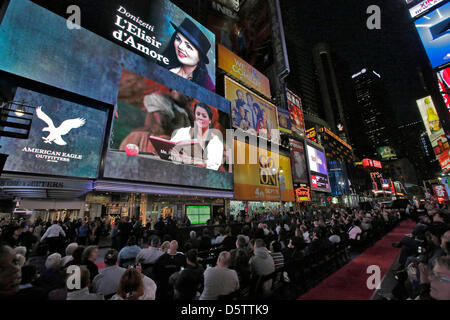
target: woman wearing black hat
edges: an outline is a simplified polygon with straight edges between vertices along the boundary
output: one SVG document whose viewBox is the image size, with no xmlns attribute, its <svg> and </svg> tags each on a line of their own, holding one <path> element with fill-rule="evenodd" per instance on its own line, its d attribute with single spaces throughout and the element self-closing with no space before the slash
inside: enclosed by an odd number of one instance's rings
<svg viewBox="0 0 450 320">
<path fill-rule="evenodd" d="M 190 19 L 185 18 L 183 22 L 178 26 L 172 23 L 170 24 L 174 27 L 175 31 L 171 38 L 169 44 L 164 53 L 165 57 L 169 58 L 170 63 L 167 67 L 171 72 L 175 73 L 184 78 L 190 80 L 211 91 L 215 91 L 215 86 L 208 74 L 206 66 L 209 62 L 207 55 L 211 45 L 208 39 Z"/>
</svg>

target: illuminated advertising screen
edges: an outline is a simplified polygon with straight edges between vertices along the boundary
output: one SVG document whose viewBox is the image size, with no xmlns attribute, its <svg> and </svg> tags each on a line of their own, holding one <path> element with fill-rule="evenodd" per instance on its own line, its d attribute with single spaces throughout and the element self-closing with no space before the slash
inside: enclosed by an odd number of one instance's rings
<svg viewBox="0 0 450 320">
<path fill-rule="evenodd" d="M 225 76 L 225 98 L 231 101 L 231 110 L 233 127 L 237 128 L 256 136 L 270 140 L 275 143 L 279 143 L 280 139 L 278 122 L 277 109 L 273 104 L 259 97 L 236 82 Z"/>
<path fill-rule="evenodd" d="M 209 7 L 207 21 L 207 28 L 213 32 L 216 36 L 216 41 L 230 50 L 239 57 L 258 70 L 264 71 L 273 64 L 273 54 L 269 8 L 266 0 L 254 0 L 243 2 L 238 14 L 233 10 L 227 10 L 221 4 L 212 2 Z"/>
<path fill-rule="evenodd" d="M 235 139 L 234 144 L 234 160 L 233 164 L 234 182 L 234 189 L 235 199 L 249 201 L 280 201 L 280 190 L 283 201 L 294 201 L 294 194 L 290 161 L 289 157 L 275 153 Z"/>
<path fill-rule="evenodd" d="M 0 70 L 86 97 L 114 106 L 117 102 L 117 92 L 123 68 L 142 74 L 152 71 L 160 83 L 168 82 L 172 88 L 203 101 L 216 100 L 212 92 L 203 88 L 171 72 L 166 68 L 143 56 L 84 28 L 78 29 L 68 29 L 66 7 L 64 7 L 64 16 L 58 15 L 33 2 L 25 0 L 9 1 L 5 15 L 1 22 L 0 43 L 5 44 L 0 51 Z M 59 1 L 47 1 L 46 4 L 56 5 Z M 27 12 L 27 19 L 23 19 L 23 12 Z M 93 5 L 101 2 L 89 1 Z M 88 22 L 82 14 L 82 21 Z M 23 49 L 26 42 L 26 50 Z"/>
<path fill-rule="evenodd" d="M 386 159 L 397 158 L 396 154 L 393 148 L 389 146 L 382 146 L 377 148 L 377 151 L 379 155 L 383 160 Z"/>
<path fill-rule="evenodd" d="M 317 132 L 315 128 L 313 127 L 306 130 L 306 138 L 316 143 L 317 143 Z"/>
<path fill-rule="evenodd" d="M 290 145 L 291 161 L 293 169 L 293 179 L 294 183 L 299 183 L 308 184 L 308 174 L 304 147 L 304 143 L 291 139 L 290 141 Z"/>
<path fill-rule="evenodd" d="M 416 101 L 429 138 L 434 152 L 436 156 L 440 163 L 442 169 L 447 171 L 450 167 L 449 158 L 450 146 L 445 133 L 442 127 L 433 102 L 431 96 L 426 97 Z"/>
<path fill-rule="evenodd" d="M 226 143 L 226 129 L 230 129 L 229 104 L 225 99 L 217 97 L 214 106 L 183 94 L 152 79 L 158 77 L 150 72 L 146 77 L 128 70 L 123 69 L 118 91 L 118 99 L 113 121 L 109 147 L 104 172 L 105 177 L 192 186 L 208 187 L 218 189 L 232 189 L 232 168 L 231 150 Z"/>
<path fill-rule="evenodd" d="M 270 83 L 268 78 L 245 61 L 236 55 L 231 51 L 225 47 L 219 44 L 218 47 L 218 67 L 225 71 L 225 72 L 241 81 L 248 86 L 256 90 L 263 95 L 269 98 L 271 97 L 270 88 Z"/>
<path fill-rule="evenodd" d="M 290 115 L 289 111 L 284 109 L 278 108 L 278 114 L 279 128 L 281 132 L 284 132 L 290 134 L 292 133 L 292 129 Z"/>
<path fill-rule="evenodd" d="M 198 224 L 206 224 L 206 222 L 210 219 L 211 215 L 211 208 L 212 207 L 208 206 L 187 205 L 186 208 L 186 214 L 193 225 Z"/>
<path fill-rule="evenodd" d="M 328 176 L 327 166 L 326 159 L 324 151 L 317 146 L 307 143 L 306 145 L 308 164 L 310 173 L 311 185 L 311 189 L 319 191 L 330 192 L 330 186 Z"/>
<path fill-rule="evenodd" d="M 450 92 L 450 67 L 440 70 L 437 74 L 439 89 L 442 95 L 443 99 L 448 111 L 450 112 L 450 96 L 449 98 Z"/>
<path fill-rule="evenodd" d="M 303 116 L 301 100 L 298 96 L 288 89 L 286 89 L 286 96 L 290 113 L 291 120 L 292 124 L 292 130 L 295 135 L 303 137 L 305 133 L 305 125 Z"/>
<path fill-rule="evenodd" d="M 24 101 L 28 105 L 36 106 L 28 139 L 18 139 L 6 137 L 0 137 L 1 152 L 9 155 L 4 168 L 5 171 L 32 173 L 84 178 L 97 178 L 108 115 L 106 110 L 95 108 L 64 100 L 22 88 L 17 88 L 13 101 Z"/>
<path fill-rule="evenodd" d="M 136 1 L 110 0 L 56 0 L 52 1 L 44 0 L 32 0 L 36 3 L 66 19 L 70 16 L 67 12 L 68 7 L 74 5 L 80 7 L 82 27 L 111 41 L 167 69 L 183 78 L 190 80 L 211 91 L 215 91 L 215 35 L 168 0 Z"/>
<path fill-rule="evenodd" d="M 421 14 L 440 3 L 444 1 L 445 0 L 425 0 L 416 5 L 409 9 L 411 17 L 413 18 Z"/>
<path fill-rule="evenodd" d="M 450 35 L 449 31 L 450 9 L 450 3 L 447 3 L 427 14 L 415 21 L 415 25 L 422 41 L 433 68 L 436 68 L 450 62 Z"/>
</svg>

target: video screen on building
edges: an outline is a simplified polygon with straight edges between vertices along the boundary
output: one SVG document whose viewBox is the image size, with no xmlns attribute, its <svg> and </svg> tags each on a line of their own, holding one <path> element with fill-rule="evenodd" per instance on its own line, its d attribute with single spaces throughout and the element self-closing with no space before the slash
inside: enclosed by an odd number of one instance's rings
<svg viewBox="0 0 450 320">
<path fill-rule="evenodd" d="M 0 137 L 1 152 L 9 155 L 4 167 L 4 171 L 38 174 L 84 178 L 97 178 L 108 116 L 108 111 L 102 107 L 95 108 L 72 102 L 19 87 L 15 91 L 12 101 L 19 101 L 29 106 L 35 107 L 28 139 L 18 139 L 10 137 Z M 15 112 L 10 111 L 6 120 L 11 116 L 11 121 L 17 122 L 24 117 L 24 113 L 20 112 L 20 106 L 14 106 Z M 10 131 L 14 133 L 14 128 Z"/>
<path fill-rule="evenodd" d="M 270 9 L 267 0 L 253 0 L 251 1 L 243 1 L 238 12 L 225 7 L 216 1 L 210 1 L 207 20 L 207 26 L 216 36 L 216 41 L 224 46 L 258 70 L 264 71 L 274 63 L 270 19 Z"/>
<path fill-rule="evenodd" d="M 440 70 L 437 74 L 439 89 L 443 98 L 443 100 L 447 108 L 448 112 L 450 112 L 450 95 L 449 97 L 450 91 L 450 67 Z"/>
<path fill-rule="evenodd" d="M 280 201 L 280 197 L 284 201 L 294 201 L 294 194 L 291 169 L 290 158 L 281 154 L 277 151 L 267 150 L 254 145 L 237 140 L 234 140 L 234 160 L 233 164 L 234 182 L 234 191 L 235 199 L 239 200 L 254 201 Z"/>
<path fill-rule="evenodd" d="M 253 135 L 269 140 L 276 143 L 280 143 L 280 136 L 278 123 L 277 108 L 272 104 L 256 95 L 228 77 L 225 77 L 225 98 L 231 101 L 232 125 L 236 128 Z"/>
<path fill-rule="evenodd" d="M 104 176 L 120 178 L 128 177 L 132 180 L 159 182 L 198 186 L 205 186 L 221 189 L 233 188 L 226 176 L 232 173 L 231 148 L 226 145 L 226 129 L 230 129 L 229 104 L 220 103 L 216 106 L 212 106 L 170 88 L 158 82 L 128 70 L 123 69 L 118 91 L 118 99 L 113 121 L 106 167 Z"/>
<path fill-rule="evenodd" d="M 303 116 L 301 98 L 288 89 L 286 89 L 286 96 L 288 104 L 291 120 L 293 133 L 298 136 L 303 137 L 305 133 L 305 125 Z"/>
<path fill-rule="evenodd" d="M 327 164 L 325 154 L 323 150 L 318 147 L 312 145 L 308 143 L 306 145 L 308 160 L 308 164 L 310 172 L 311 188 L 318 191 L 330 192 L 330 186 L 328 176 Z"/>
<path fill-rule="evenodd" d="M 425 48 L 425 50 L 431 62 L 433 68 L 435 68 L 450 63 L 450 34 L 449 30 L 450 12 L 450 3 L 447 3 L 427 14 L 415 21 L 415 25 Z"/>
<path fill-rule="evenodd" d="M 211 207 L 209 206 L 205 206 L 187 205 L 186 208 L 186 214 L 191 222 L 192 225 L 199 224 L 206 224 L 207 222 L 211 217 Z"/>
<path fill-rule="evenodd" d="M 215 35 L 168 0 L 137 1 L 109 0 L 56 0 L 52 1 L 44 0 L 32 0 L 36 3 L 66 19 L 69 17 L 67 10 L 70 6 L 77 5 L 80 9 L 82 27 L 111 41 L 167 69 L 183 78 L 187 79 L 211 91 L 215 91 Z"/>
<path fill-rule="evenodd" d="M 284 109 L 278 108 L 278 114 L 279 128 L 282 132 L 290 134 L 292 133 L 292 127 L 291 122 L 290 115 L 289 111 Z"/>
<path fill-rule="evenodd" d="M 291 160 L 293 171 L 293 179 L 294 183 L 308 184 L 308 171 L 306 161 L 305 151 L 303 142 L 298 141 L 291 139 L 290 142 L 290 146 Z"/>
</svg>

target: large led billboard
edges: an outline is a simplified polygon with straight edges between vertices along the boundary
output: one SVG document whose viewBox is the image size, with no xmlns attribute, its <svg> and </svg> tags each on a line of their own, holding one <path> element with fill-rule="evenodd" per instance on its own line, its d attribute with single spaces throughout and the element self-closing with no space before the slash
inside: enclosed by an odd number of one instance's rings
<svg viewBox="0 0 450 320">
<path fill-rule="evenodd" d="M 450 67 L 448 67 L 444 69 L 437 72 L 438 83 L 439 87 L 439 91 L 440 91 L 448 111 L 450 112 Z"/>
<path fill-rule="evenodd" d="M 266 97 L 271 98 L 270 83 L 268 78 L 245 61 L 236 55 L 230 50 L 223 46 L 218 43 L 218 67 L 225 71 L 227 73 L 233 76 L 244 83 L 249 87 L 253 88 Z"/>
<path fill-rule="evenodd" d="M 280 201 L 280 190 L 282 201 L 294 201 L 294 193 L 292 179 L 291 166 L 289 157 L 264 149 L 258 147 L 238 140 L 234 140 L 234 160 L 233 164 L 234 182 L 234 191 L 235 199 L 239 200 L 254 201 Z"/>
<path fill-rule="evenodd" d="M 212 92 L 196 85 L 148 59 L 84 28 L 78 29 L 68 29 L 67 24 L 67 14 L 60 16 L 30 1 L 24 0 L 18 0 L 9 2 L 4 18 L 1 23 L 0 42 L 6 44 L 0 51 L 0 70 L 71 92 L 112 105 L 117 103 L 117 92 L 123 68 L 142 74 L 152 70 L 159 82 L 167 80 L 172 88 L 203 101 L 213 98 Z M 47 3 L 54 5 L 57 1 Z M 26 11 L 26 19 L 22 18 Z M 92 1 L 92 5 L 98 2 Z"/>
<path fill-rule="evenodd" d="M 397 158 L 397 156 L 394 149 L 390 146 L 382 146 L 377 148 L 377 151 L 379 155 L 384 160 L 390 159 Z"/>
<path fill-rule="evenodd" d="M 447 171 L 450 167 L 449 158 L 450 146 L 443 128 L 442 128 L 439 117 L 437 114 L 436 109 L 433 103 L 431 96 L 426 97 L 416 101 L 429 138 L 433 149 L 434 153 L 439 161 L 442 169 Z"/>
<path fill-rule="evenodd" d="M 308 184 L 308 171 L 306 163 L 304 143 L 296 140 L 290 139 L 290 146 L 291 160 L 293 172 L 293 179 L 294 183 Z"/>
<path fill-rule="evenodd" d="M 425 15 L 419 19 L 415 21 L 415 25 L 422 41 L 433 68 L 436 68 L 450 62 L 450 34 L 449 30 L 450 16 L 450 3 L 447 3 Z"/>
<path fill-rule="evenodd" d="M 292 125 L 292 130 L 295 135 L 302 137 L 304 137 L 305 133 L 305 125 L 303 116 L 301 100 L 298 96 L 288 89 L 286 89 L 286 96 L 290 113 Z"/>
<path fill-rule="evenodd" d="M 168 0 L 136 1 L 110 0 L 56 0 L 52 1 L 44 0 L 34 0 L 32 1 L 59 15 L 65 19 L 69 17 L 67 10 L 70 6 L 76 5 L 80 8 L 82 27 L 111 41 L 167 69 L 181 77 L 192 81 L 208 90 L 215 91 L 215 35 Z M 73 30 L 72 35 L 75 36 L 77 30 Z M 96 49 L 101 51 L 101 46 Z"/>
<path fill-rule="evenodd" d="M 1 152 L 9 155 L 5 164 L 4 170 L 7 171 L 34 174 L 34 173 L 61 176 L 84 178 L 97 178 L 108 116 L 107 110 L 100 108 L 94 108 L 72 102 L 19 87 L 15 90 L 14 101 L 23 101 L 32 106 L 36 106 L 28 139 L 17 139 L 6 137 L 0 137 Z M 20 117 L 20 113 L 15 115 Z"/>
<path fill-rule="evenodd" d="M 216 188 L 221 189 L 231 189 L 231 150 L 226 143 L 226 130 L 230 128 L 229 104 L 219 100 L 215 106 L 210 105 L 172 89 L 154 80 L 128 70 L 123 69 L 119 86 L 117 103 L 105 167 L 105 177 Z"/>
<path fill-rule="evenodd" d="M 274 105 L 256 95 L 236 82 L 225 76 L 225 98 L 231 101 L 232 125 L 236 128 L 253 135 L 272 141 L 279 144 L 280 138 L 278 122 L 277 109 Z"/>
<path fill-rule="evenodd" d="M 207 28 L 213 32 L 216 36 L 216 41 L 226 47 L 253 67 L 263 72 L 269 68 L 273 63 L 273 54 L 270 18 L 270 12 L 267 0 L 253 0 L 243 2 L 238 14 L 232 11 L 226 11 L 219 5 L 211 5 L 208 11 L 207 24 Z"/>
<path fill-rule="evenodd" d="M 312 190 L 327 192 L 330 192 L 330 187 L 327 168 L 327 164 L 325 155 L 324 150 L 317 145 L 307 142 L 306 146 L 308 165 L 310 173 L 310 178 L 311 186 Z"/>
</svg>

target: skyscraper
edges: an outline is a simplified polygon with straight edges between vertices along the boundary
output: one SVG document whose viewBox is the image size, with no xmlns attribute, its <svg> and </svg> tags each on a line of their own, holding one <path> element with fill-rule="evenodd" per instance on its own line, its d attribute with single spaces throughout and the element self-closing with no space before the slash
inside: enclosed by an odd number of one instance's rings
<svg viewBox="0 0 450 320">
<path fill-rule="evenodd" d="M 354 142 L 357 156 L 362 158 L 366 157 L 371 158 L 379 156 L 378 152 L 378 148 L 383 147 L 393 147 L 393 121 L 394 115 L 387 98 L 386 92 L 383 86 L 382 76 L 372 69 L 364 68 L 359 72 L 352 76 L 355 89 L 357 101 L 356 110 L 352 110 L 350 117 L 352 117 L 350 126 L 353 127 L 349 130 L 354 132 L 355 141 Z"/>
</svg>

